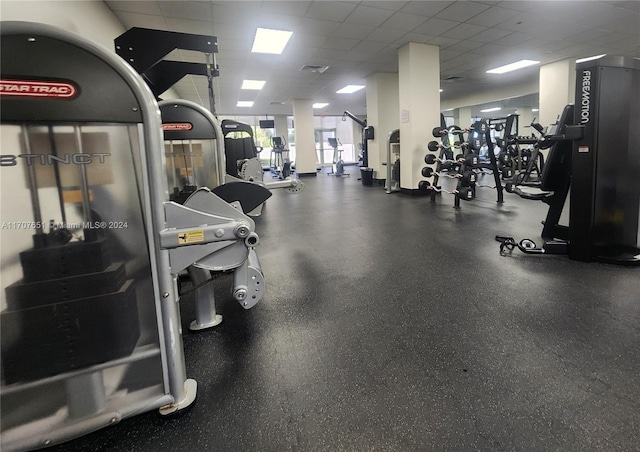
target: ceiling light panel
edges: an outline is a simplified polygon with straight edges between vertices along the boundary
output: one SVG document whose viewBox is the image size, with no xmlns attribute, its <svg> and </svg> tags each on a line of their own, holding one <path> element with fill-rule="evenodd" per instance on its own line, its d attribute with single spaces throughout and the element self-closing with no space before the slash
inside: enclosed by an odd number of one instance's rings
<svg viewBox="0 0 640 452">
<path fill-rule="evenodd" d="M 348 85 L 335 92 L 337 93 L 344 94 L 350 94 L 358 91 L 366 87 L 363 85 Z"/>
<path fill-rule="evenodd" d="M 576 60 L 576 63 L 580 63 L 593 60 L 599 59 L 607 55 L 608 54 L 600 54 L 602 55 L 598 55 L 584 58 Z"/>
<path fill-rule="evenodd" d="M 242 83 L 241 89 L 246 90 L 260 90 L 264 87 L 265 81 L 259 80 L 243 80 L 243 85 Z"/>
<path fill-rule="evenodd" d="M 315 109 L 320 109 L 325 107 L 329 105 L 329 103 L 315 103 L 311 106 Z"/>
<path fill-rule="evenodd" d="M 488 73 L 497 74 L 501 74 L 509 72 L 530 66 L 535 65 L 540 63 L 540 61 L 530 60 L 525 59 L 506 65 L 493 69 L 486 71 Z"/>
<path fill-rule="evenodd" d="M 252 107 L 254 104 L 254 102 L 252 101 L 238 101 L 236 106 L 239 107 Z"/>
<path fill-rule="evenodd" d="M 291 31 L 273 30 L 273 29 L 257 28 L 251 52 L 254 53 L 281 54 L 286 46 L 293 33 Z"/>
<path fill-rule="evenodd" d="M 493 108 L 483 109 L 479 111 L 483 113 L 498 111 L 502 109 L 499 107 L 495 107 Z"/>
</svg>

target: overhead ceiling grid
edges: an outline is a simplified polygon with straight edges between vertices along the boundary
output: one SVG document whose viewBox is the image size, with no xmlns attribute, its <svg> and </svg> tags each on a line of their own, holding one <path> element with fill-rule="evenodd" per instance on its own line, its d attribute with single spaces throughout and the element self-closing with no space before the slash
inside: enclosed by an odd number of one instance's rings
<svg viewBox="0 0 640 452">
<path fill-rule="evenodd" d="M 537 60 L 544 64 L 571 58 L 577 59 L 599 54 L 640 57 L 640 1 L 269 1 L 135 1 L 107 0 L 106 4 L 126 28 L 137 27 L 217 36 L 220 50 L 216 57 L 220 71 L 215 90 L 218 113 L 234 115 L 291 114 L 290 100 L 297 98 L 329 103 L 321 114 L 341 114 L 345 109 L 361 115 L 366 112 L 364 90 L 351 94 L 336 94 L 337 90 L 348 84 L 364 84 L 367 76 L 379 72 L 398 72 L 397 50 L 408 41 L 440 46 L 441 79 L 455 80 L 442 83 L 441 100 L 450 101 L 463 98 L 479 91 L 526 83 L 538 78 L 538 65 L 504 75 L 486 74 L 487 70 L 524 58 Z M 292 31 L 293 35 L 281 55 L 251 54 L 253 40 L 258 27 Z M 203 77 L 187 76 L 173 87 L 180 97 L 208 106 L 207 84 Z M 194 52 L 176 51 L 171 58 L 204 63 L 204 57 Z M 257 91 L 240 90 L 242 80 L 266 80 L 263 90 Z M 308 65 L 329 67 L 323 73 L 300 69 Z M 238 100 L 253 100 L 251 109 L 235 107 Z"/>
</svg>

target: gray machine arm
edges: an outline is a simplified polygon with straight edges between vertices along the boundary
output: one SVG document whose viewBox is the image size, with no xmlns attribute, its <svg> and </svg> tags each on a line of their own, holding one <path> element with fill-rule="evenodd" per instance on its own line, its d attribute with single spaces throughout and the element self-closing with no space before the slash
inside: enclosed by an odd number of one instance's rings
<svg viewBox="0 0 640 452">
<path fill-rule="evenodd" d="M 255 158 L 243 160 L 239 173 L 241 178 L 236 178 L 226 174 L 226 182 L 231 182 L 241 180 L 253 182 L 262 185 L 269 190 L 278 189 L 284 189 L 289 193 L 300 193 L 304 188 L 304 184 L 301 180 L 288 177 L 283 180 L 264 182 L 262 164 L 258 158 Z"/>
<path fill-rule="evenodd" d="M 253 307 L 264 296 L 264 277 L 254 248 L 260 240 L 255 232 L 255 222 L 240 210 L 221 199 L 206 188 L 200 188 L 189 197 L 183 206 L 170 201 L 165 203 L 166 228 L 160 232 L 160 243 L 162 248 L 169 250 L 169 258 L 171 271 L 174 275 L 192 265 L 205 270 L 220 271 L 235 269 L 233 296 L 246 309 Z"/>
</svg>

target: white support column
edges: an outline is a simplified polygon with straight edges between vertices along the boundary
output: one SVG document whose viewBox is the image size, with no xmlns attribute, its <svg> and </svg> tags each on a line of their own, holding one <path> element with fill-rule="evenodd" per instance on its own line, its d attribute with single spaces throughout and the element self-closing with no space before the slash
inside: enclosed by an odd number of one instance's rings
<svg viewBox="0 0 640 452">
<path fill-rule="evenodd" d="M 543 126 L 546 126 L 555 123 L 558 116 L 566 105 L 570 103 L 574 103 L 575 77 L 575 61 L 571 60 L 564 60 L 557 62 L 548 64 L 540 67 L 539 76 L 539 101 L 540 109 L 538 122 Z"/>
<path fill-rule="evenodd" d="M 462 107 L 454 109 L 454 124 L 462 128 L 468 127 L 472 124 L 471 107 Z"/>
<path fill-rule="evenodd" d="M 411 42 L 402 46 L 399 50 L 399 80 L 400 148 L 401 172 L 400 181 L 401 189 L 417 189 L 418 183 L 421 179 L 421 168 L 425 166 L 424 159 L 427 143 L 432 139 L 430 130 L 440 125 L 440 78 L 439 47 Z"/>
<path fill-rule="evenodd" d="M 517 111 L 519 116 L 518 121 L 518 134 L 521 136 L 527 136 L 532 134 L 534 132 L 530 126 L 534 116 L 536 116 L 532 111 L 532 107 L 528 106 L 522 106 L 524 107 L 519 107 Z"/>
<path fill-rule="evenodd" d="M 374 170 L 374 179 L 386 179 L 386 166 L 382 166 L 387 159 L 387 138 L 390 132 L 399 128 L 399 97 L 398 74 L 390 73 L 376 73 L 367 78 L 366 85 L 367 125 L 375 127 L 374 139 L 368 141 L 368 166 Z"/>
<path fill-rule="evenodd" d="M 282 137 L 288 144 L 288 129 L 287 116 L 282 115 L 278 115 L 274 117 L 275 132 L 275 136 Z"/>
<path fill-rule="evenodd" d="M 295 139 L 296 161 L 296 170 L 299 176 L 313 176 L 317 175 L 315 142 L 313 109 L 311 100 L 303 99 L 293 99 L 293 106 L 294 129 Z"/>
</svg>

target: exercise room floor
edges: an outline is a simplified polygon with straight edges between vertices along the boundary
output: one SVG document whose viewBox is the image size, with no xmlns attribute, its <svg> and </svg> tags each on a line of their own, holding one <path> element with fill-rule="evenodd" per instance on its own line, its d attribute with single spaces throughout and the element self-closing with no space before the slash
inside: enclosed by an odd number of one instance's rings
<svg viewBox="0 0 640 452">
<path fill-rule="evenodd" d="M 454 210 L 452 197 L 445 194 L 433 205 L 428 198 L 385 193 L 381 185 L 362 186 L 357 167 L 349 167 L 350 177 L 337 178 L 323 173 L 304 179 L 307 188 L 296 196 L 277 189 L 255 224 L 261 240 L 258 250 L 267 286 L 266 296 L 253 310 L 245 311 L 230 296 L 231 277 L 225 275 L 215 280 L 218 310 L 224 322 L 214 330 L 192 333 L 187 329 L 194 312 L 189 297 L 181 301 L 187 374 L 198 382 L 198 399 L 193 408 L 177 419 L 161 419 L 155 412 L 145 413 L 53 449 L 63 451 L 174 451 L 469 450 L 640 450 L 640 268 L 572 261 L 563 256 L 500 255 L 496 233 L 538 240 L 546 205 L 505 193 L 505 203 L 498 206 L 494 189 L 479 189 L 478 199 Z"/>
</svg>

